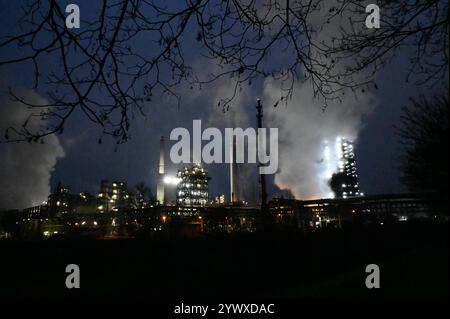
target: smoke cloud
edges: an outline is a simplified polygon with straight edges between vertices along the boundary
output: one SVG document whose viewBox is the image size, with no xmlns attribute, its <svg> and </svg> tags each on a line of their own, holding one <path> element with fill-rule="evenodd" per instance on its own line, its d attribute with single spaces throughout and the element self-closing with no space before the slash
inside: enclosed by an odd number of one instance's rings
<svg viewBox="0 0 450 319">
<path fill-rule="evenodd" d="M 370 92 L 355 94 L 350 90 L 344 91 L 339 100 L 329 101 L 324 109 L 325 102 L 319 97 L 314 97 L 312 84 L 308 82 L 294 84 L 293 98 L 276 108 L 269 107 L 279 101 L 283 92 L 282 83 L 267 79 L 264 84 L 265 108 L 267 126 L 279 128 L 279 171 L 275 177 L 275 184 L 283 190 L 290 190 L 295 197 L 300 199 L 325 198 L 334 197 L 328 183 L 331 176 L 338 168 L 338 160 L 335 150 L 335 142 L 338 137 L 344 137 L 357 142 L 358 134 L 362 127 L 364 118 L 375 107 L 375 98 Z M 351 24 L 349 17 L 357 14 L 351 10 L 333 19 L 326 24 L 321 24 L 332 7 L 339 6 L 338 1 L 327 1 L 322 4 L 321 9 L 314 12 L 310 18 L 311 24 L 316 26 L 323 25 L 314 32 L 313 40 L 317 43 L 325 43 L 332 47 L 333 40 L 341 33 L 341 29 L 358 28 L 365 33 L 364 24 Z M 334 65 L 334 73 L 345 68 L 346 59 Z M 311 56 L 315 56 L 315 48 L 311 48 Z M 362 18 L 365 14 L 364 10 L 359 11 Z M 358 76 L 364 78 L 364 71 Z"/>
<path fill-rule="evenodd" d="M 45 137 L 45 144 L 35 143 L 27 143 L 25 142 L 0 144 L 0 209 L 9 209 L 14 208 L 21 209 L 39 204 L 46 199 L 50 191 L 50 179 L 57 160 L 65 155 L 64 151 L 57 136 L 52 135 Z M 4 133 L 6 128 L 11 126 L 20 127 L 28 117 L 30 111 L 23 105 L 17 102 L 11 102 L 8 97 L 0 96 L 0 132 Z M 39 104 L 46 103 L 43 99 L 31 91 L 27 91 L 20 94 L 29 101 Z M 27 128 L 32 130 L 43 124 L 39 118 L 35 121 L 29 121 Z"/>
<path fill-rule="evenodd" d="M 355 141 L 363 124 L 363 117 L 370 112 L 374 105 L 374 97 L 369 93 L 361 95 L 346 94 L 342 102 L 329 103 L 327 108 L 323 110 L 323 104 L 321 100 L 313 97 L 313 91 L 308 83 L 298 84 L 295 89 L 291 100 L 286 104 L 281 105 L 276 108 L 270 107 L 280 98 L 281 90 L 275 83 L 267 81 L 264 88 L 267 126 L 279 128 L 279 171 L 275 177 L 275 184 L 282 189 L 290 190 L 297 199 L 306 199 L 330 197 L 332 193 L 328 185 L 331 174 L 337 171 L 338 161 L 336 157 L 332 155 L 334 151 L 334 142 L 338 136 L 345 137 Z M 329 141 L 331 156 L 327 157 L 324 144 Z"/>
</svg>

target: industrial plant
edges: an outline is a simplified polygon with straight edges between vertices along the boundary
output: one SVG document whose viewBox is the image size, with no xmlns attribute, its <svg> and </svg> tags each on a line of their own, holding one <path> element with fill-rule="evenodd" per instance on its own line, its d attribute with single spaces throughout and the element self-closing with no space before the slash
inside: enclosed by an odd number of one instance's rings
<svg viewBox="0 0 450 319">
<path fill-rule="evenodd" d="M 209 178 L 205 169 L 198 164 L 194 164 L 193 166 L 189 167 L 185 167 L 177 171 L 177 177 L 179 181 L 177 187 L 177 204 L 183 206 L 205 206 L 208 202 L 208 182 Z"/>
<path fill-rule="evenodd" d="M 434 220 L 442 218 L 437 207 L 433 203 L 433 194 L 422 193 L 367 196 L 360 191 L 354 144 L 350 139 L 338 136 L 333 143 L 325 142 L 324 151 L 330 178 L 329 186 L 335 195 L 329 198 L 312 200 L 300 200 L 278 196 L 268 198 L 265 175 L 259 173 L 259 202 L 250 204 L 238 191 L 243 185 L 238 182 L 241 169 L 236 161 L 236 139 L 231 140 L 229 145 L 231 157 L 229 164 L 229 194 L 212 197 L 209 191 L 209 181 L 213 178 L 199 162 L 181 166 L 175 175 L 167 174 L 165 161 L 166 155 L 165 137 L 160 137 L 159 146 L 158 174 L 155 178 L 156 197 L 147 191 L 145 185 L 135 189 L 130 188 L 124 180 L 101 180 L 97 195 L 86 192 L 74 194 L 60 182 L 43 204 L 20 211 L 12 210 L 2 212 L 0 222 L 0 233 L 2 238 L 45 238 L 59 236 L 75 238 L 87 236 L 98 239 L 131 238 L 162 233 L 175 233 L 193 236 L 215 233 L 226 233 L 253 232 L 270 228 L 309 230 L 320 228 L 342 228 L 349 225 L 368 224 L 404 223 L 413 220 Z M 258 128 L 262 128 L 262 106 L 259 100 L 256 107 Z M 254 168 L 261 167 L 261 163 L 256 163 Z"/>
</svg>

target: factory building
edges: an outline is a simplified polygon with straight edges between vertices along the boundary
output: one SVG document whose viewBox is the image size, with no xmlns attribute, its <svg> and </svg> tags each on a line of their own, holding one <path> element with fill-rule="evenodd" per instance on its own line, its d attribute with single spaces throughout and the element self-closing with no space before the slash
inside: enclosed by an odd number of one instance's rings
<svg viewBox="0 0 450 319">
<path fill-rule="evenodd" d="M 343 197 L 352 196 L 360 196 L 359 181 L 354 150 L 354 146 L 352 141 L 342 138 L 340 140 L 342 153 L 341 154 L 340 162 L 339 167 L 340 172 L 344 172 L 346 176 L 351 177 L 347 183 L 342 185 L 343 191 L 342 193 Z"/>
<path fill-rule="evenodd" d="M 120 209 L 130 207 L 132 200 L 128 191 L 125 183 L 120 181 L 114 181 L 102 180 L 101 182 L 100 191 L 98 195 L 98 200 L 99 204 L 97 208 L 98 212 L 116 212 Z"/>
<path fill-rule="evenodd" d="M 345 138 L 340 138 L 340 137 L 336 139 L 336 149 L 338 161 L 338 173 L 334 175 L 334 189 L 336 197 L 340 198 L 344 198 L 358 196 L 362 196 L 359 186 L 359 180 L 357 171 L 357 167 L 354 150 L 354 146 L 353 142 Z"/>
<path fill-rule="evenodd" d="M 179 181 L 177 188 L 177 204 L 181 206 L 205 206 L 208 201 L 208 185 L 209 177 L 206 170 L 198 164 L 196 164 L 190 167 L 185 167 L 177 171 L 177 177 Z"/>
<path fill-rule="evenodd" d="M 47 206 L 52 215 L 63 214 L 68 213 L 74 197 L 70 194 L 69 189 L 63 186 L 61 182 L 59 182 L 55 189 L 53 193 L 48 196 Z"/>
</svg>

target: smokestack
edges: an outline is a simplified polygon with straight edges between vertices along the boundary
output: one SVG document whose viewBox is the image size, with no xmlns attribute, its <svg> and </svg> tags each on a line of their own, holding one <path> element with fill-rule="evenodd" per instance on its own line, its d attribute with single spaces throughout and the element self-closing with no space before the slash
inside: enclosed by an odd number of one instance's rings
<svg viewBox="0 0 450 319">
<path fill-rule="evenodd" d="M 259 174 L 260 190 L 261 210 L 266 213 L 267 207 L 267 197 L 266 184 L 265 175 L 263 174 Z M 256 114 L 257 120 L 257 138 L 258 144 L 257 142 L 258 148 L 262 147 L 265 153 L 265 149 L 266 145 L 261 145 L 259 142 L 259 137 L 258 133 L 260 128 L 262 128 L 262 120 L 263 116 L 262 111 L 262 105 L 260 99 L 259 100 L 258 98 L 256 107 L 257 111 L 257 116 Z M 259 168 L 262 167 L 262 163 L 258 160 L 258 164 Z M 260 152 L 259 148 L 257 151 Z"/>
<path fill-rule="evenodd" d="M 165 164 L 164 160 L 165 146 L 164 138 L 165 137 L 161 136 L 160 143 L 160 147 L 159 168 L 158 174 L 157 195 L 157 200 L 161 206 L 162 205 L 164 204 L 164 193 L 165 189 L 164 182 Z"/>
<path fill-rule="evenodd" d="M 235 137 L 232 137 L 232 140 L 230 146 L 230 157 L 231 155 L 230 164 L 230 198 L 231 202 L 237 202 L 238 200 L 236 185 L 236 165 L 235 161 L 236 157 L 236 148 Z"/>
<path fill-rule="evenodd" d="M 236 182 L 236 168 L 237 170 L 236 163 L 236 142 L 235 137 L 233 134 L 230 146 L 230 199 L 231 203 L 239 201 L 238 200 Z M 234 129 L 235 125 L 235 122 L 234 111 L 231 111 L 230 115 L 231 117 L 231 125 Z"/>
</svg>

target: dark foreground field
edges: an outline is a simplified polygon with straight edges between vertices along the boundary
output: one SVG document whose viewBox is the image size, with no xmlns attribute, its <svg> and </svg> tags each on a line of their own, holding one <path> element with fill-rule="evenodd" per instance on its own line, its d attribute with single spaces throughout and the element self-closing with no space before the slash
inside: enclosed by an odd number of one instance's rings
<svg viewBox="0 0 450 319">
<path fill-rule="evenodd" d="M 293 233 L 188 239 L 184 238 L 164 237 L 145 240 L 77 241 L 53 240 L 30 242 L 0 241 L 0 297 L 54 297 L 58 298 L 73 297 L 91 298 L 126 297 L 175 298 L 179 300 L 189 298 L 299 298 L 336 297 L 340 298 L 391 297 L 449 297 L 449 273 L 448 225 L 425 224 L 421 223 L 377 227 L 316 232 L 307 234 Z M 79 264 L 81 271 L 81 289 L 68 290 L 65 286 L 65 266 L 72 263 Z M 379 264 L 381 271 L 381 289 L 368 290 L 365 286 L 365 266 L 372 263 Z"/>
</svg>

